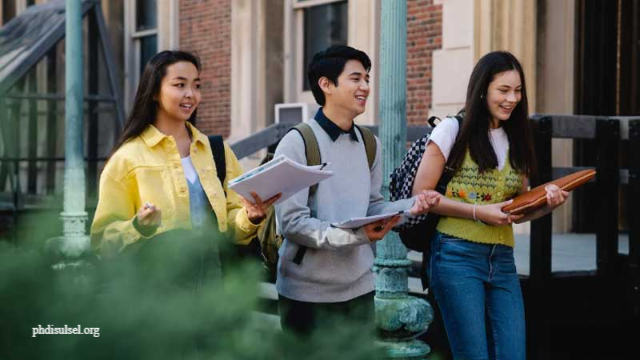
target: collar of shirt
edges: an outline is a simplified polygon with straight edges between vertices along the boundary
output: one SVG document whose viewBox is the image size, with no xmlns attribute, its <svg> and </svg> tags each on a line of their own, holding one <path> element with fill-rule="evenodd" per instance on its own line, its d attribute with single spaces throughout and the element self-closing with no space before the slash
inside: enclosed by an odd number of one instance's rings
<svg viewBox="0 0 640 360">
<path fill-rule="evenodd" d="M 141 137 L 149 148 L 153 148 L 164 139 L 169 137 L 161 132 L 154 126 L 150 124 L 146 129 L 142 132 Z M 200 142 L 204 146 L 208 141 L 207 137 L 195 128 L 190 122 L 186 122 L 187 128 L 191 134 L 192 138 L 192 143 Z"/>
<path fill-rule="evenodd" d="M 338 137 L 342 134 L 349 134 L 350 138 L 358 143 L 359 141 L 355 131 L 355 127 L 354 123 L 348 131 L 343 130 L 327 117 L 324 115 L 322 107 L 317 112 L 314 118 L 322 128 L 328 134 L 332 141 L 336 141 Z"/>
</svg>

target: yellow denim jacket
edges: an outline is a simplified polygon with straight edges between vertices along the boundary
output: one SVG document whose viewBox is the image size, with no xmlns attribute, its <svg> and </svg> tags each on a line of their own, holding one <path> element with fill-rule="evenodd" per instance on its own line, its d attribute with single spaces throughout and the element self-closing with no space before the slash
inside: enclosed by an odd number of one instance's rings
<svg viewBox="0 0 640 360">
<path fill-rule="evenodd" d="M 146 238 L 133 227 L 133 220 L 139 210 L 145 202 L 153 203 L 161 210 L 162 222 L 155 235 L 174 229 L 191 229 L 189 197 L 188 187 L 177 146 L 173 137 L 165 135 L 150 124 L 141 135 L 127 142 L 118 149 L 108 161 L 100 177 L 99 199 L 91 229 L 91 244 L 95 252 L 103 256 L 119 251 Z M 230 237 L 239 243 L 250 239 L 259 226 L 251 223 L 237 193 L 227 188 L 227 181 L 242 174 L 241 166 L 229 146 L 225 143 L 226 172 L 225 185 L 221 184 L 218 178 L 208 138 L 187 122 L 193 138 L 190 150 L 190 156 L 204 190 L 215 213 L 220 233 L 231 231 Z"/>
</svg>

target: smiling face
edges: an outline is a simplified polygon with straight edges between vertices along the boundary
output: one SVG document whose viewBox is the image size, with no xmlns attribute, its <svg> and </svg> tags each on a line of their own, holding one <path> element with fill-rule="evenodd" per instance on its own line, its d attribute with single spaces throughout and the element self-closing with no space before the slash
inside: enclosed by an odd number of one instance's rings
<svg viewBox="0 0 640 360">
<path fill-rule="evenodd" d="M 496 128 L 500 127 L 500 122 L 505 121 L 509 119 L 513 111 L 522 98 L 522 86 L 520 76 L 517 70 L 510 70 L 499 73 L 495 75 L 492 82 L 488 86 L 486 99 L 491 118 L 491 128 Z"/>
<path fill-rule="evenodd" d="M 334 84 L 325 77 L 320 79 L 320 85 L 325 92 L 326 102 L 325 107 L 331 107 L 349 115 L 352 119 L 366 110 L 366 103 L 370 92 L 369 83 L 369 75 L 362 63 L 357 60 L 348 60 L 345 64 L 344 68 L 337 81 L 337 85 Z"/>
<path fill-rule="evenodd" d="M 180 121 L 184 122 L 189 119 L 197 107 L 201 99 L 201 94 L 200 90 L 201 82 L 198 71 L 195 65 L 190 62 L 185 61 L 181 61 L 170 65 L 166 69 L 166 74 L 162 80 L 160 90 L 157 97 L 158 105 L 158 111 L 157 118 L 167 119 L 173 121 Z"/>
</svg>

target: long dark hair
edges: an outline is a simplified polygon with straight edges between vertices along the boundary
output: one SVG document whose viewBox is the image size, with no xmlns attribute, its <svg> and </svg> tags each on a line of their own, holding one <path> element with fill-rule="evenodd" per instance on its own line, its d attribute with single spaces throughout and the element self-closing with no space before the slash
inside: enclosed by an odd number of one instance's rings
<svg viewBox="0 0 640 360">
<path fill-rule="evenodd" d="M 148 125 L 153 123 L 156 117 L 158 108 L 158 104 L 155 99 L 159 94 L 162 80 L 166 74 L 166 70 L 168 66 L 182 61 L 192 63 L 200 73 L 201 69 L 201 64 L 198 56 L 192 53 L 183 51 L 163 51 L 153 56 L 147 63 L 140 78 L 135 96 L 133 106 L 124 126 L 123 130 L 118 141 L 112 150 L 112 154 L 127 141 L 138 136 L 146 129 Z M 188 121 L 194 123 L 196 118 L 197 108 L 192 114 Z"/>
<path fill-rule="evenodd" d="M 507 71 L 514 70 L 518 71 L 521 81 L 521 99 L 511 114 L 509 120 L 500 123 L 507 135 L 509 143 L 509 158 L 511 166 L 520 173 L 530 176 L 536 171 L 536 161 L 533 146 L 533 140 L 528 115 L 528 103 L 524 72 L 521 65 L 513 54 L 503 51 L 497 51 L 486 54 L 478 61 L 470 77 L 466 97 L 466 103 L 463 111 L 464 119 L 450 155 L 450 163 L 452 168 L 459 170 L 463 162 L 467 149 L 469 149 L 470 155 L 479 167 L 480 172 L 498 167 L 498 160 L 489 139 L 489 134 L 491 115 L 487 105 L 487 93 L 489 85 L 497 74 Z"/>
</svg>

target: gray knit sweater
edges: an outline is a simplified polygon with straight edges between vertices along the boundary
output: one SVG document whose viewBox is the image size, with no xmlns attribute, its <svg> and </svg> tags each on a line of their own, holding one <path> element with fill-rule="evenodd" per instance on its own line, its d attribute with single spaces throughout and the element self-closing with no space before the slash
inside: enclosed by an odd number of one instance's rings
<svg viewBox="0 0 640 360">
<path fill-rule="evenodd" d="M 334 176 L 320 183 L 314 197 L 308 200 L 308 189 L 302 191 L 275 206 L 278 231 L 285 239 L 280 251 L 276 286 L 278 293 L 288 298 L 300 301 L 322 303 L 347 301 L 374 290 L 372 267 L 374 259 L 373 247 L 362 228 L 351 230 L 335 228 L 329 224 L 352 218 L 410 209 L 414 200 L 408 199 L 392 203 L 384 201 L 380 191 L 382 180 L 381 145 L 379 139 L 374 163 L 370 172 L 361 133 L 356 131 L 359 141 L 354 141 L 348 133 L 341 134 L 334 142 L 316 120 L 309 121 L 318 141 L 322 161 L 330 163 L 326 169 L 334 171 Z M 274 155 L 284 155 L 296 162 L 306 164 L 305 147 L 303 139 L 297 131 L 290 131 L 281 141 Z M 293 260 L 300 245 L 308 248 L 301 264 L 295 264 Z M 315 209 L 315 217 L 311 216 L 310 208 Z"/>
</svg>

